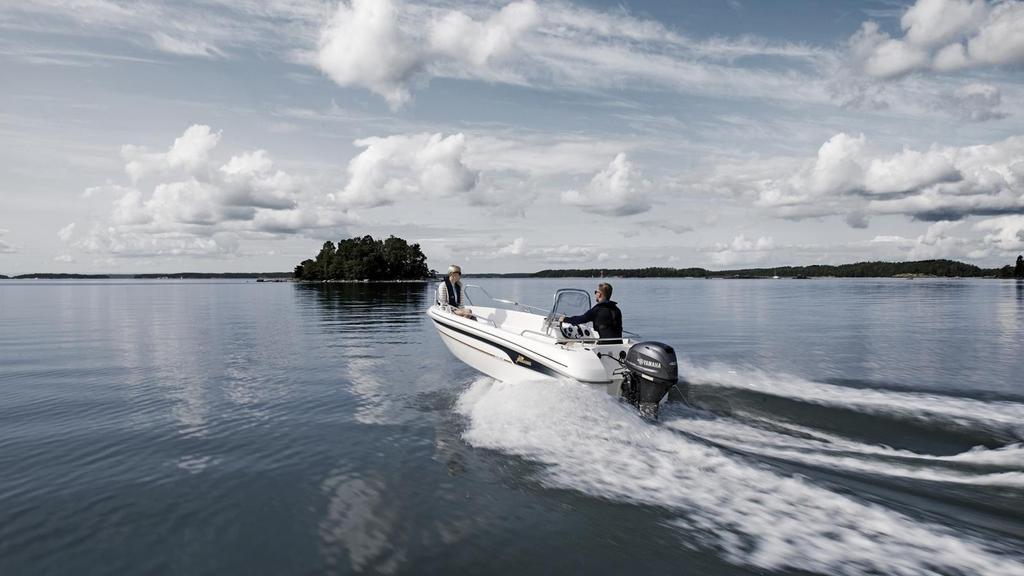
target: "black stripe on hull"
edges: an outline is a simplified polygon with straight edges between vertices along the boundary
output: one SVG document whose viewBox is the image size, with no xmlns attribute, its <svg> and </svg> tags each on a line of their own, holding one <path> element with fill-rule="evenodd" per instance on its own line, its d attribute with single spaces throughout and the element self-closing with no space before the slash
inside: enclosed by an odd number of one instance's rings
<svg viewBox="0 0 1024 576">
<path fill-rule="evenodd" d="M 506 354 L 512 363 L 523 368 L 531 370 L 547 376 L 556 378 L 563 375 L 562 374 L 544 365 L 532 358 L 526 355 L 498 343 L 483 338 L 457 326 L 442 322 L 441 322 L 431 316 L 432 321 L 441 326 L 499 349 Z"/>
</svg>

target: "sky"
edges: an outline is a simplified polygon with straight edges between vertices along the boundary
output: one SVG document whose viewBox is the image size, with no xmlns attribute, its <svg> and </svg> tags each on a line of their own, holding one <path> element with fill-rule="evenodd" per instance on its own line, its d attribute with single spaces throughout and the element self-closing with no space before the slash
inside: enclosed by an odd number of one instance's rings
<svg viewBox="0 0 1024 576">
<path fill-rule="evenodd" d="M 435 270 L 455 262 L 471 272 L 526 272 L 549 268 L 703 267 L 713 269 L 949 258 L 989 267 L 1008 265 L 1024 250 L 1024 0 L 717 1 L 649 0 L 504 1 L 406 0 L 33 0 L 0 5 L 0 273 L 125 273 L 199 271 L 289 271 L 329 239 L 395 235 L 420 244 Z"/>
</svg>

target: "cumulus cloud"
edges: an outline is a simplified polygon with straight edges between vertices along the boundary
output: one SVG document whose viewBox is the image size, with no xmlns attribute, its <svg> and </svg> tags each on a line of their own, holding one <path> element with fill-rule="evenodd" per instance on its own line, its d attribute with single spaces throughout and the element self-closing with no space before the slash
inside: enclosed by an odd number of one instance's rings
<svg viewBox="0 0 1024 576">
<path fill-rule="evenodd" d="M 986 244 L 1005 253 L 1019 252 L 1024 251 L 1024 215 L 1019 214 L 983 220 L 975 225 L 977 229 L 988 232 L 983 239 Z"/>
<path fill-rule="evenodd" d="M 166 152 L 151 153 L 144 146 L 126 145 L 121 148 L 122 158 L 126 161 L 125 170 L 133 181 L 137 181 L 148 176 L 161 174 L 177 169 L 182 169 L 190 173 L 194 173 L 207 166 L 210 152 L 216 147 L 220 139 L 220 132 L 214 133 L 208 125 L 193 125 L 188 128 L 172 145 Z"/>
<path fill-rule="evenodd" d="M 526 0 L 508 4 L 492 16 L 483 21 L 476 21 L 460 11 L 452 11 L 431 26 L 430 35 L 430 46 L 438 53 L 456 60 L 465 60 L 474 65 L 479 71 L 485 71 L 489 62 L 502 57 L 511 51 L 520 37 L 539 23 L 540 17 L 539 9 L 533 0 Z"/>
<path fill-rule="evenodd" d="M 584 211 L 611 216 L 625 216 L 641 213 L 650 209 L 651 205 L 643 189 L 645 185 L 633 165 L 624 153 L 618 153 L 606 168 L 596 174 L 584 190 L 569 190 L 562 193 L 561 199 L 564 204 L 581 207 Z"/>
<path fill-rule="evenodd" d="M 613 146 L 632 148 L 632 143 L 584 139 L 572 135 L 566 138 L 499 137 L 483 134 L 412 133 L 366 138 L 353 142 L 362 150 L 348 162 L 348 183 L 335 197 L 337 205 L 344 208 L 371 208 L 418 200 L 452 199 L 464 205 L 487 208 L 490 213 L 505 216 L 522 216 L 538 195 L 564 186 L 567 177 L 591 174 L 591 181 L 584 190 L 564 194 L 566 203 L 579 205 L 592 212 L 606 214 L 632 214 L 649 209 L 646 191 L 648 183 L 641 180 L 637 170 L 624 154 L 616 155 L 608 165 L 594 153 L 614 150 Z"/>
<path fill-rule="evenodd" d="M 719 243 L 710 248 L 703 250 L 711 253 L 711 258 L 716 265 L 723 266 L 729 266 L 737 264 L 751 264 L 765 260 L 776 245 L 771 237 L 762 236 L 755 239 L 749 239 L 741 233 L 729 243 Z"/>
<path fill-rule="evenodd" d="M 524 238 L 520 237 L 515 239 L 509 244 L 498 249 L 497 254 L 500 256 L 520 256 L 524 254 L 526 250 L 526 243 Z"/>
<path fill-rule="evenodd" d="M 978 244 L 975 240 L 953 234 L 961 226 L 961 222 L 941 221 L 929 225 L 925 232 L 917 237 L 911 238 L 895 235 L 880 235 L 873 238 L 871 242 L 875 244 L 882 244 L 894 246 L 901 251 L 901 257 L 910 260 L 918 260 L 948 258 L 966 258 L 977 255 Z"/>
<path fill-rule="evenodd" d="M 394 109 L 409 101 L 410 95 L 408 84 L 424 66 L 424 55 L 420 53 L 418 43 L 401 31 L 397 19 L 397 11 L 392 0 L 353 0 L 351 4 L 340 2 L 332 19 L 321 34 L 317 63 L 320 69 L 339 85 L 364 87 L 385 98 Z"/>
<path fill-rule="evenodd" d="M 779 211 L 782 216 L 801 217 L 830 214 L 845 214 L 853 227 L 863 227 L 869 214 L 904 214 L 920 220 L 955 220 L 971 215 L 989 215 L 1024 212 L 1024 137 L 1012 137 L 998 143 L 958 148 L 934 146 L 925 151 L 907 149 L 895 154 L 879 154 L 868 149 L 865 137 L 839 133 L 821 146 L 814 161 L 809 161 L 785 174 L 731 182 L 733 189 L 754 195 L 758 205 Z M 777 164 L 783 169 L 793 164 L 782 161 Z"/>
<path fill-rule="evenodd" d="M 479 172 L 471 170 L 465 165 L 466 137 L 461 133 L 446 136 L 437 134 L 396 135 L 358 140 L 354 144 L 365 149 L 348 163 L 349 182 L 338 197 L 339 202 L 348 206 L 374 207 L 392 204 L 402 199 L 423 198 L 437 198 L 471 192 L 475 189 L 479 180 Z"/>
<path fill-rule="evenodd" d="M 900 18 L 903 37 L 895 38 L 882 31 L 876 22 L 865 22 L 849 41 L 849 55 L 854 64 L 869 76 L 884 79 L 898 78 L 917 71 L 928 70 L 945 72 L 967 68 L 1004 65 L 1018 65 L 1024 62 L 1024 4 L 1019 0 L 1006 0 L 989 3 L 984 0 L 918 0 Z"/>
<path fill-rule="evenodd" d="M 411 86 L 420 78 L 471 75 L 491 79 L 498 78 L 491 64 L 509 52 L 521 36 L 539 21 L 539 11 L 533 0 L 524 0 L 509 4 L 488 18 L 478 21 L 460 11 L 451 11 L 442 16 L 403 24 L 400 4 L 390 0 L 352 0 L 351 4 L 341 2 L 329 24 L 322 31 L 317 58 L 318 67 L 339 85 L 364 87 L 385 98 L 392 108 L 399 108 L 411 98 Z"/>
<path fill-rule="evenodd" d="M 120 150 L 131 185 L 113 184 L 86 189 L 85 198 L 110 197 L 108 217 L 103 221 L 96 222 L 73 242 L 77 224 L 72 223 L 57 232 L 60 239 L 86 252 L 123 256 L 177 255 L 219 257 L 236 253 L 242 236 L 288 234 L 340 227 L 347 219 L 347 215 L 311 189 L 307 181 L 277 168 L 265 150 L 242 151 L 222 162 L 213 159 L 222 135 L 205 125 L 192 125 L 164 152 L 151 152 L 142 147 L 129 145 Z"/>
</svg>

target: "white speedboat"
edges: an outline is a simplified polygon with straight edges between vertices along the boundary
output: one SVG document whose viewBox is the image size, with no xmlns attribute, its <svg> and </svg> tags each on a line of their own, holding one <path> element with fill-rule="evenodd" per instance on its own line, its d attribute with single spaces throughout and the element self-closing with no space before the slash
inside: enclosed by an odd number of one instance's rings
<svg viewBox="0 0 1024 576">
<path fill-rule="evenodd" d="M 477 285 L 465 285 L 463 297 L 473 311 L 474 318 L 459 316 L 448 306 L 437 302 L 426 311 L 449 350 L 460 360 L 484 374 L 501 381 L 566 378 L 589 384 L 604 386 L 609 393 L 625 399 L 638 407 L 645 417 L 657 418 L 658 405 L 669 389 L 677 383 L 678 371 L 676 355 L 672 347 L 658 342 L 636 342 L 636 335 L 624 338 L 603 338 L 590 324 L 575 326 L 557 321 L 561 315 L 574 316 L 591 309 L 590 293 L 577 289 L 563 289 L 556 291 L 550 312 L 508 300 L 493 298 Z M 478 303 L 474 303 L 470 294 L 478 292 Z"/>
</svg>

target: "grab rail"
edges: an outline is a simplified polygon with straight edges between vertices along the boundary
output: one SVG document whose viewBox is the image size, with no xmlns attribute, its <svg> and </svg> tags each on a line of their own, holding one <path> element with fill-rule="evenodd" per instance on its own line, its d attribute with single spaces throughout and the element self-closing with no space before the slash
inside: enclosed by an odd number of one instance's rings
<svg viewBox="0 0 1024 576">
<path fill-rule="evenodd" d="M 591 343 L 598 344 L 603 342 L 620 344 L 618 343 L 625 343 L 623 342 L 629 338 L 611 338 L 598 338 L 600 339 L 589 338 L 571 339 L 559 340 L 559 342 L 568 342 Z"/>
</svg>

